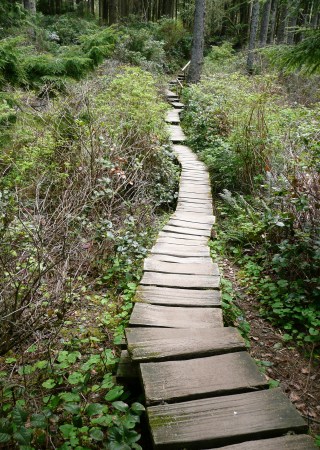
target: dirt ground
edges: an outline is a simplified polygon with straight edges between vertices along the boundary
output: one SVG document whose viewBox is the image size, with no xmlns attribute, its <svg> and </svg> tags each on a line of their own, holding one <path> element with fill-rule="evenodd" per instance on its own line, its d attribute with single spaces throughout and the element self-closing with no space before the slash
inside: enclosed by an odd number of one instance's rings
<svg viewBox="0 0 320 450">
<path fill-rule="evenodd" d="M 280 386 L 309 424 L 312 435 L 316 435 L 320 434 L 320 361 L 314 357 L 314 353 L 310 348 L 307 355 L 303 348 L 296 346 L 292 343 L 287 343 L 283 341 L 281 331 L 272 326 L 271 324 L 259 315 L 259 305 L 256 299 L 246 294 L 244 289 L 238 284 L 236 276 L 237 270 L 228 259 L 224 259 L 221 263 L 223 269 L 224 277 L 233 283 L 233 288 L 236 294 L 236 304 L 240 307 L 251 327 L 250 334 L 250 353 L 252 357 L 263 362 L 263 366 L 267 377 L 280 383 Z"/>
</svg>

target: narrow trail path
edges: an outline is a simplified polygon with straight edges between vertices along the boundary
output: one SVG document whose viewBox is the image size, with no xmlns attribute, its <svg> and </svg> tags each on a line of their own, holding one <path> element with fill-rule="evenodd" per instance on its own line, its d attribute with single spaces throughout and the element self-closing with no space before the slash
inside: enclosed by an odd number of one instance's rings
<svg viewBox="0 0 320 450">
<path fill-rule="evenodd" d="M 155 449 L 200 449 L 221 448 L 236 450 L 309 450 L 316 449 L 311 438 L 303 433 L 307 432 L 307 425 L 280 389 L 269 389 L 265 376 L 260 373 L 255 363 L 246 350 L 245 344 L 238 331 L 232 327 L 224 327 L 220 299 L 218 266 L 211 260 L 208 242 L 215 219 L 212 213 L 212 201 L 209 176 L 205 166 L 188 147 L 183 144 L 186 139 L 179 124 L 180 120 L 179 114 L 183 107 L 175 93 L 167 90 L 167 98 L 174 108 L 166 115 L 174 150 L 182 167 L 177 209 L 161 232 L 144 265 L 144 274 L 137 292 L 136 301 L 126 333 L 127 351 L 123 351 L 119 372 L 129 372 L 130 377 L 140 376 L 145 394 L 148 420 Z"/>
</svg>

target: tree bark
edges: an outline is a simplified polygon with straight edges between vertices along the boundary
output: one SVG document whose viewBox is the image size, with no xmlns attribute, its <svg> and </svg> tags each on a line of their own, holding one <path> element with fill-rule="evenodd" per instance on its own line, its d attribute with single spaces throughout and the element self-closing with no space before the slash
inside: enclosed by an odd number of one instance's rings
<svg viewBox="0 0 320 450">
<path fill-rule="evenodd" d="M 287 0 L 284 0 L 282 4 L 280 9 L 279 22 L 277 33 L 277 43 L 280 44 L 285 42 L 286 38 L 287 25 L 288 13 L 288 7 Z"/>
<path fill-rule="evenodd" d="M 24 8 L 30 12 L 31 14 L 35 14 L 36 12 L 36 0 L 24 0 Z"/>
<path fill-rule="evenodd" d="M 268 38 L 267 42 L 271 44 L 275 43 L 274 42 L 275 31 L 276 23 L 277 12 L 278 0 L 273 0 L 272 3 L 270 18 L 270 25 Z"/>
<path fill-rule="evenodd" d="M 110 25 L 116 23 L 117 21 L 117 0 L 109 0 L 109 23 Z"/>
<path fill-rule="evenodd" d="M 290 6 L 290 10 L 288 22 L 287 41 L 288 44 L 292 45 L 294 42 L 295 34 L 296 32 L 295 28 L 297 24 L 297 21 L 299 12 L 299 8 L 301 1 L 299 0 L 294 0 Z"/>
<path fill-rule="evenodd" d="M 261 22 L 260 37 L 260 46 L 263 47 L 266 45 L 267 41 L 269 25 L 270 20 L 270 16 L 272 0 L 266 0 L 263 6 Z"/>
<path fill-rule="evenodd" d="M 198 83 L 200 80 L 203 63 L 204 41 L 205 22 L 206 2 L 205 0 L 195 0 L 195 7 L 194 24 L 193 39 L 191 55 L 191 62 L 189 71 L 188 76 L 188 81 L 191 83 Z"/>
<path fill-rule="evenodd" d="M 258 28 L 259 20 L 259 0 L 253 0 L 252 9 L 251 19 L 250 24 L 250 31 L 249 46 L 248 50 L 247 67 L 248 72 L 251 74 L 253 73 L 254 59 L 254 52 L 256 44 L 256 40 Z"/>
</svg>

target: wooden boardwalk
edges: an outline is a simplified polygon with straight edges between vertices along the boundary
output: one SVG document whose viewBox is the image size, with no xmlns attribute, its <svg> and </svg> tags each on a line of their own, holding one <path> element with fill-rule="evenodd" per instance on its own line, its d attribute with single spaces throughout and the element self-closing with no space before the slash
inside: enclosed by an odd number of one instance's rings
<svg viewBox="0 0 320 450">
<path fill-rule="evenodd" d="M 130 380 L 140 378 L 143 386 L 152 441 L 155 449 L 202 449 L 223 448 L 227 450 L 308 450 L 317 449 L 308 435 L 306 423 L 280 389 L 269 389 L 266 377 L 260 373 L 255 363 L 246 350 L 244 341 L 237 330 L 223 325 L 219 286 L 220 281 L 218 265 L 211 261 L 208 243 L 214 221 L 209 176 L 205 167 L 184 143 L 186 138 L 179 124 L 179 113 L 183 107 L 176 95 L 171 91 L 167 91 L 167 97 L 174 107 L 167 116 L 173 147 L 182 168 L 177 209 L 161 232 L 144 265 L 144 274 L 136 295 L 135 304 L 126 333 L 127 350 L 123 350 L 118 372 L 118 378 Z"/>
</svg>

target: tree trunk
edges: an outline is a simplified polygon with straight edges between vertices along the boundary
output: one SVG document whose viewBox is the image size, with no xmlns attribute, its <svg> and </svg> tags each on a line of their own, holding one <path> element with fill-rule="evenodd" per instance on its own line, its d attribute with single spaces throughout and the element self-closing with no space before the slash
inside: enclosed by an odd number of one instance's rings
<svg viewBox="0 0 320 450">
<path fill-rule="evenodd" d="M 24 8 L 30 12 L 31 14 L 35 14 L 36 12 L 36 0 L 24 0 Z"/>
<path fill-rule="evenodd" d="M 206 4 L 206 0 L 195 0 L 195 7 L 194 24 L 193 39 L 191 55 L 191 62 L 188 77 L 188 81 L 191 83 L 198 83 L 200 80 L 203 62 L 204 42 L 205 18 Z"/>
<path fill-rule="evenodd" d="M 274 42 L 275 32 L 276 22 L 277 12 L 278 0 L 273 0 L 272 3 L 270 19 L 270 23 L 269 34 L 267 42 L 271 44 L 275 43 Z"/>
<path fill-rule="evenodd" d="M 287 25 L 288 13 L 288 5 L 286 0 L 284 0 L 281 6 L 279 19 L 279 23 L 277 33 L 277 43 L 280 44 L 285 42 L 286 38 Z"/>
<path fill-rule="evenodd" d="M 116 23 L 117 21 L 117 0 L 109 0 L 109 23 L 110 25 Z"/>
<path fill-rule="evenodd" d="M 259 20 L 259 0 L 253 0 L 252 9 L 251 19 L 250 24 L 250 31 L 249 46 L 248 50 L 247 67 L 248 72 L 251 74 L 253 73 L 254 59 L 254 53 L 258 28 Z"/>
<path fill-rule="evenodd" d="M 292 45 L 294 42 L 295 35 L 296 31 L 297 19 L 298 21 L 299 8 L 301 1 L 299 0 L 294 0 L 290 6 L 290 10 L 288 22 L 287 41 L 288 44 Z"/>
<path fill-rule="evenodd" d="M 311 22 L 311 26 L 312 28 L 316 28 L 318 24 L 319 19 L 320 5 L 320 0 L 314 0 L 313 4 Z"/>
<path fill-rule="evenodd" d="M 270 16 L 272 0 L 266 0 L 263 6 L 261 22 L 260 37 L 260 46 L 263 47 L 266 45 L 267 41 L 269 25 L 270 20 Z"/>
</svg>

